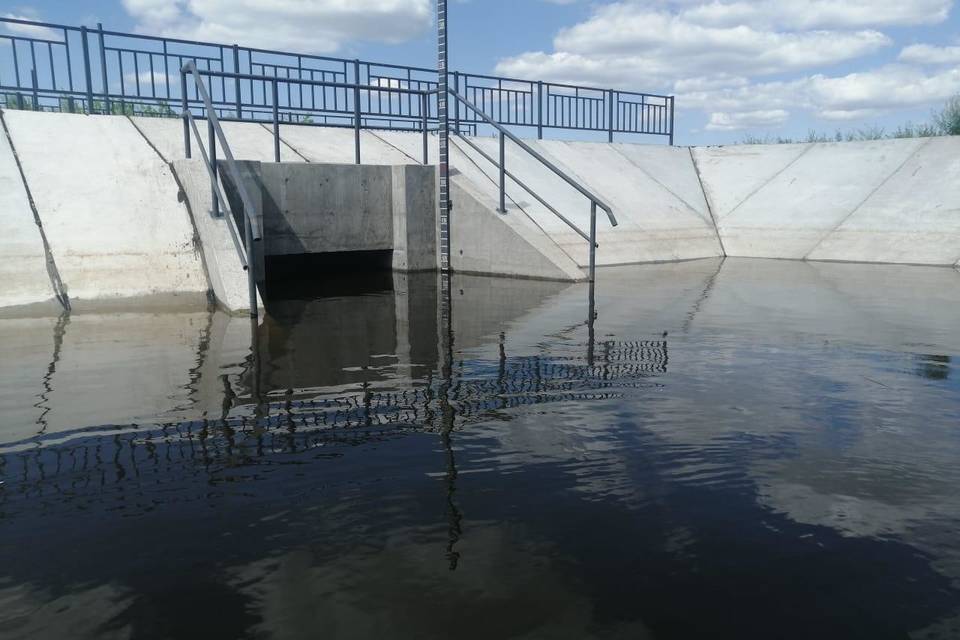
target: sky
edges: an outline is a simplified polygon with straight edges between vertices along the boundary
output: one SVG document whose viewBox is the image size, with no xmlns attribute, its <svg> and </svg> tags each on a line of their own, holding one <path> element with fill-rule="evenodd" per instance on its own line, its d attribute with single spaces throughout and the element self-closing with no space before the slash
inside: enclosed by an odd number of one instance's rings
<svg viewBox="0 0 960 640">
<path fill-rule="evenodd" d="M 749 137 L 805 137 L 810 130 L 827 133 L 880 127 L 890 132 L 903 124 L 929 122 L 931 112 L 960 91 L 960 16 L 950 0 L 449 0 L 450 66 L 458 70 L 676 95 L 678 144 L 719 144 L 741 141 Z M 0 0 L 0 14 L 74 25 L 103 23 L 105 28 L 428 67 L 436 67 L 434 5 L 429 0 Z"/>
</svg>

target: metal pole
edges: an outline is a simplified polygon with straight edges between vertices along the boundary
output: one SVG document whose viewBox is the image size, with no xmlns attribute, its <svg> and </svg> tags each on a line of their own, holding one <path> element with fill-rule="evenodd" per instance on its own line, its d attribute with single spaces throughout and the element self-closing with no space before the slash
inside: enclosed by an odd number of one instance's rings
<svg viewBox="0 0 960 640">
<path fill-rule="evenodd" d="M 447 15 L 447 0 L 437 0 L 438 52 L 438 90 L 439 152 L 438 164 L 439 178 L 439 203 L 440 263 L 441 271 L 447 272 L 451 270 L 450 256 L 451 252 L 451 212 L 452 206 L 449 189 L 449 119 L 448 110 L 449 88 L 448 80 Z"/>
<path fill-rule="evenodd" d="M 187 92 L 187 80 L 186 73 L 181 70 L 181 116 L 183 121 L 185 156 L 188 160 L 192 157 L 191 148 L 191 135 L 189 121 L 189 111 Z"/>
<path fill-rule="evenodd" d="M 538 139 L 543 139 L 543 113 L 542 109 L 543 85 L 543 81 L 538 81 L 537 102 L 537 131 Z"/>
<path fill-rule="evenodd" d="M 674 134 L 675 112 L 675 96 L 670 96 L 669 100 L 670 108 L 670 121 L 669 142 L 670 146 L 674 146 Z"/>
<path fill-rule="evenodd" d="M 210 151 L 209 157 L 213 173 L 213 177 L 211 185 L 212 203 L 212 213 L 215 218 L 221 217 L 219 202 L 216 185 L 218 178 L 216 136 L 212 118 L 208 115 L 208 144 Z"/>
<path fill-rule="evenodd" d="M 596 238 L 597 203 L 595 201 L 591 201 L 590 230 L 590 243 L 589 266 L 589 280 L 591 284 L 595 282 L 596 250 L 597 245 Z"/>
<path fill-rule="evenodd" d="M 112 111 L 110 102 L 107 70 L 106 51 L 102 24 L 98 23 L 98 28 L 99 44 L 101 60 L 101 71 L 105 104 L 105 113 L 109 115 Z"/>
<path fill-rule="evenodd" d="M 613 143 L 614 119 L 614 114 L 615 110 L 614 105 L 614 94 L 613 90 L 609 90 L 608 93 L 608 142 Z"/>
<path fill-rule="evenodd" d="M 354 60 L 354 124 L 355 146 L 355 163 L 359 165 L 361 162 L 360 137 L 361 122 L 360 119 L 360 92 L 359 88 L 360 80 L 360 65 L 359 60 Z"/>
<path fill-rule="evenodd" d="M 235 105 L 237 117 L 238 119 L 242 119 L 241 95 L 241 89 L 240 78 L 235 78 Z M 238 74 L 240 73 L 239 62 L 239 48 L 237 44 L 233 44 L 233 52 L 234 72 Z M 273 95 L 276 96 L 276 91 Z"/>
<path fill-rule="evenodd" d="M 454 105 L 454 131 L 456 135 L 460 135 L 460 105 L 459 100 L 455 100 Z M 459 94 L 460 92 L 460 73 L 455 71 L 453 74 L 454 78 L 454 91 Z"/>
<path fill-rule="evenodd" d="M 31 71 L 32 91 L 32 98 L 33 102 L 32 107 L 34 111 L 40 111 L 39 104 L 38 83 L 36 70 L 34 67 Z"/>
<path fill-rule="evenodd" d="M 278 96 L 278 83 L 276 79 L 272 82 L 273 120 L 274 152 L 275 160 L 278 164 L 281 160 L 280 149 L 279 117 Z"/>
<path fill-rule="evenodd" d="M 81 37 L 83 52 L 83 57 L 85 78 L 87 94 L 87 113 L 93 113 L 94 107 L 92 85 L 92 77 L 90 63 L 89 45 L 87 28 L 84 25 L 81 29 Z"/>
<path fill-rule="evenodd" d="M 500 132 L 499 141 L 499 211 L 502 213 L 506 213 L 506 208 L 505 204 L 506 198 L 505 190 L 506 184 L 505 153 L 505 137 L 503 132 Z"/>
<path fill-rule="evenodd" d="M 421 95 L 421 115 L 423 158 L 423 165 L 429 165 L 429 150 L 428 127 L 428 117 L 427 113 L 428 105 L 428 97 L 425 93 Z"/>
</svg>

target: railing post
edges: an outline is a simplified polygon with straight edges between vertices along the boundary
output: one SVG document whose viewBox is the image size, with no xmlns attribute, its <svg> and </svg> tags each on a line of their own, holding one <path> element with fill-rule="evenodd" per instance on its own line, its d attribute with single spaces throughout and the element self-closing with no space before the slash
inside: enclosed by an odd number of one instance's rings
<svg viewBox="0 0 960 640">
<path fill-rule="evenodd" d="M 39 103 L 38 82 L 36 69 L 34 67 L 31 71 L 32 93 L 32 98 L 33 102 L 32 107 L 34 111 L 40 111 Z"/>
<path fill-rule="evenodd" d="M 252 227 L 250 217 L 254 212 L 248 211 L 244 208 L 244 227 L 246 258 L 248 275 L 248 290 L 250 309 L 250 315 L 253 319 L 258 317 L 256 265 L 254 252 Z"/>
<path fill-rule="evenodd" d="M 101 60 L 101 71 L 103 86 L 105 113 L 108 114 L 112 113 L 109 95 L 109 91 L 107 69 L 106 53 L 103 29 L 102 24 L 98 23 L 97 27 L 98 29 L 99 45 Z"/>
<path fill-rule="evenodd" d="M 81 40 L 83 51 L 83 58 L 87 97 L 87 113 L 93 113 L 94 107 L 92 84 L 92 76 L 90 62 L 90 58 L 88 36 L 88 31 L 86 27 L 82 25 L 81 30 Z"/>
<path fill-rule="evenodd" d="M 589 281 L 591 284 L 595 282 L 596 251 L 597 244 L 596 239 L 596 229 L 597 207 L 596 201 L 591 201 L 590 228 L 590 242 L 589 265 Z"/>
<path fill-rule="evenodd" d="M 183 122 L 184 145 L 185 149 L 185 156 L 188 160 L 192 157 L 191 146 L 191 135 L 189 121 L 187 86 L 187 74 L 181 70 L 181 115 Z"/>
<path fill-rule="evenodd" d="M 429 150 L 428 127 L 428 117 L 427 113 L 428 105 L 428 96 L 425 92 L 420 95 L 421 101 L 421 117 L 422 137 L 423 165 L 429 165 Z"/>
<path fill-rule="evenodd" d="M 212 117 L 210 113 L 207 114 L 208 130 L 208 135 L 209 157 L 213 175 L 213 179 L 211 184 L 212 206 L 213 217 L 217 218 L 221 217 L 220 205 L 217 193 L 217 180 L 219 179 L 217 163 L 217 151 L 215 130 Z"/>
<path fill-rule="evenodd" d="M 235 78 L 235 105 L 237 118 L 242 120 L 241 91 L 240 78 Z M 238 75 L 240 73 L 239 64 L 239 48 L 237 44 L 234 44 L 232 48 L 233 52 L 234 72 Z"/>
<path fill-rule="evenodd" d="M 275 160 L 278 164 L 281 160 L 280 147 L 280 137 L 279 128 L 280 124 L 279 117 L 278 94 L 278 80 L 273 80 L 272 85 L 272 98 L 273 106 L 272 115 L 273 119 L 274 151 Z"/>
<path fill-rule="evenodd" d="M 499 211 L 502 213 L 506 213 L 506 196 L 505 192 L 506 184 L 505 153 L 505 135 L 501 130 L 499 138 Z"/>
<path fill-rule="evenodd" d="M 458 99 L 454 101 L 454 130 L 456 135 L 460 135 L 460 103 Z M 453 74 L 454 78 L 454 90 L 456 94 L 460 94 L 460 73 L 455 71 Z"/>
<path fill-rule="evenodd" d="M 359 60 L 354 60 L 354 123 L 355 145 L 355 163 L 359 165 L 361 162 L 360 137 L 361 122 L 360 119 L 360 65 Z"/>
<path fill-rule="evenodd" d="M 542 108 L 543 104 L 542 102 L 543 92 L 543 82 L 538 80 L 537 99 L 537 131 L 538 139 L 543 139 L 543 112 Z"/>
<path fill-rule="evenodd" d="M 614 101 L 614 90 L 608 90 L 608 120 L 607 124 L 608 138 L 609 143 L 613 143 L 614 121 L 615 108 Z"/>
<path fill-rule="evenodd" d="M 669 100 L 670 110 L 670 117 L 669 121 L 670 125 L 669 138 L 669 142 L 670 146 L 674 146 L 674 135 L 675 113 L 675 96 L 670 96 Z"/>
</svg>

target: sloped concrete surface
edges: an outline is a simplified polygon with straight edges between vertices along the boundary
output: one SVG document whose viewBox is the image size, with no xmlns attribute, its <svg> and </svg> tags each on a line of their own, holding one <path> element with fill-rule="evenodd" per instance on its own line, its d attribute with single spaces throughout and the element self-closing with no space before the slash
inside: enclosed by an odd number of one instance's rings
<svg viewBox="0 0 960 640">
<path fill-rule="evenodd" d="M 233 122 L 221 122 L 223 131 L 235 159 L 240 160 L 275 161 L 273 131 L 259 123 Z M 178 118 L 164 118 L 134 117 L 130 120 L 168 162 L 185 158 L 182 120 Z M 281 160 L 295 162 L 304 159 L 286 145 L 281 144 Z M 203 136 L 203 144 L 209 153 L 206 121 L 197 120 L 197 124 Z M 201 157 L 191 128 L 191 140 L 193 156 L 197 159 Z M 218 144 L 218 153 L 220 158 L 225 157 Z M 281 126 L 281 134 L 285 130 Z"/>
<path fill-rule="evenodd" d="M 910 158 L 838 226 L 807 254 L 806 259 L 925 264 L 954 264 L 960 256 L 960 138 L 943 137 L 926 140 Z"/>
<path fill-rule="evenodd" d="M 797 145 L 713 147 L 693 150 L 707 195 L 711 202 L 726 252 L 728 256 L 948 265 L 955 263 L 960 254 L 960 213 L 958 209 L 960 166 L 960 137 Z"/>
<path fill-rule="evenodd" d="M 0 309 L 41 304 L 55 310 L 56 306 L 54 290 L 47 270 L 46 259 L 41 235 L 36 223 L 14 155 L 4 132 L 0 130 L 0 220 L 3 230 L 0 238 Z"/>
<path fill-rule="evenodd" d="M 202 160 L 193 159 L 187 160 L 183 159 L 170 163 L 181 185 L 200 239 L 209 282 L 218 303 L 227 311 L 234 314 L 250 312 L 247 274 L 242 265 L 238 250 L 228 227 L 228 220 L 225 216 L 214 218 L 212 214 L 212 198 L 209 174 Z M 237 228 L 238 240 L 242 243 L 243 228 Z"/>
<path fill-rule="evenodd" d="M 65 288 L 74 307 L 93 301 L 151 297 L 156 300 L 174 298 L 177 304 L 205 304 L 208 286 L 188 213 L 178 199 L 178 188 L 170 170 L 126 118 L 12 111 L 4 113 Z"/>
</svg>

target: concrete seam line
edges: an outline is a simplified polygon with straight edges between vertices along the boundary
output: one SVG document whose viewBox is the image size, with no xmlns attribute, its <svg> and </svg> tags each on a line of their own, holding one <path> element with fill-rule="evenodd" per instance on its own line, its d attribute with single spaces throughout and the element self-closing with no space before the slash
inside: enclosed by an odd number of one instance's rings
<svg viewBox="0 0 960 640">
<path fill-rule="evenodd" d="M 812 149 L 816 146 L 816 143 L 808 143 L 805 149 L 784 166 L 747 195 L 747 196 L 727 213 L 728 218 L 750 199 L 798 161 Z"/>
<path fill-rule="evenodd" d="M 374 131 L 368 131 L 368 133 L 385 144 L 394 149 L 414 162 L 420 165 L 420 162 L 415 158 L 402 149 L 393 144 L 384 138 L 380 136 Z"/>
<path fill-rule="evenodd" d="M 169 164 L 170 161 L 166 158 L 163 155 L 159 150 L 146 135 L 137 125 L 132 119 L 129 115 L 124 115 L 133 127 L 153 150 L 161 160 L 165 163 Z"/>
<path fill-rule="evenodd" d="M 818 240 L 804 255 L 801 259 L 806 261 L 812 253 L 830 236 L 835 232 L 847 221 L 854 215 L 894 176 L 898 174 L 909 161 L 922 149 L 929 145 L 933 138 L 929 138 L 921 143 L 888 175 L 878 184 L 846 215 L 832 228 L 823 235 Z"/>
<path fill-rule="evenodd" d="M 608 143 L 613 152 L 627 161 L 631 165 L 641 172 L 654 183 L 668 193 L 675 199 L 682 203 L 685 207 L 695 214 L 699 218 L 705 222 L 709 221 L 702 216 L 700 212 L 683 198 L 674 192 L 626 155 L 617 147 Z M 702 190 L 702 181 L 701 183 L 701 192 Z M 709 203 L 707 205 L 709 211 Z M 710 216 L 712 219 L 712 212 Z"/>
<path fill-rule="evenodd" d="M 705 203 L 717 237 L 723 257 L 726 258 L 727 254 L 713 209 L 711 202 L 704 186 L 699 167 L 692 147 L 688 147 L 689 154 L 704 198 Z"/>
<path fill-rule="evenodd" d="M 47 273 L 55 296 L 65 310 L 70 311 L 71 306 L 68 294 L 59 272 L 51 247 L 47 238 L 37 206 L 25 174 L 24 169 L 2 110 L 0 110 L 0 123 L 12 152 L 33 216 L 39 232 L 44 250 Z"/>
<path fill-rule="evenodd" d="M 507 192 L 507 197 L 544 235 L 550 241 L 580 269 L 580 264 L 570 253 L 566 251 L 562 245 L 537 222 L 538 221 Z M 485 177 L 495 186 L 499 186 L 497 182 L 483 170 L 480 166 L 455 140 L 456 136 L 451 136 L 450 141 L 454 147 L 458 149 L 481 173 Z"/>
<path fill-rule="evenodd" d="M 304 160 L 304 162 L 309 163 L 311 162 L 307 157 L 283 138 L 281 133 L 280 138 L 281 143 L 291 150 L 294 153 Z M 264 123 L 260 123 L 261 126 L 273 136 L 273 131 Z"/>
</svg>

